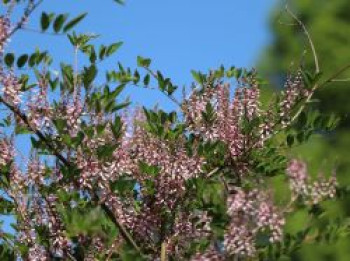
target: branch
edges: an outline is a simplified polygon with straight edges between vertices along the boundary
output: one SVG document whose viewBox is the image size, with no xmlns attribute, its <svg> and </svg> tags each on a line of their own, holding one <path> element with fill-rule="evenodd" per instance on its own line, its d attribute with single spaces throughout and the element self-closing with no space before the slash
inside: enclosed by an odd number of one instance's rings
<svg viewBox="0 0 350 261">
<path fill-rule="evenodd" d="M 326 80 L 321 84 L 320 83 L 320 87 L 324 87 L 323 86 L 334 81 L 346 81 L 350 80 L 350 79 L 337 79 L 339 80 L 335 79 L 343 73 L 350 68 L 350 64 L 348 64 L 346 65 L 341 68 L 336 72 L 332 75 Z"/>
<path fill-rule="evenodd" d="M 173 102 L 178 106 L 181 107 L 181 103 L 173 96 L 168 94 L 164 91 L 159 88 L 157 89 L 159 90 Z M 157 80 L 158 80 L 158 75 L 155 73 L 150 69 L 146 67 L 141 67 L 143 68 L 151 75 Z"/>
<path fill-rule="evenodd" d="M 210 178 L 220 170 L 220 169 L 221 168 L 217 167 L 215 168 L 207 174 L 207 177 Z"/>
<path fill-rule="evenodd" d="M 297 22 L 304 32 L 308 40 L 313 54 L 315 66 L 315 72 L 318 73 L 320 72 L 319 63 L 317 55 L 314 44 L 310 35 L 306 27 L 302 21 L 289 9 L 288 5 L 286 5 L 285 8 L 286 12 Z"/>
<path fill-rule="evenodd" d="M 22 28 L 25 23 L 27 19 L 32 13 L 36 9 L 41 5 L 44 0 L 39 0 L 38 2 L 34 4 L 34 0 L 29 0 L 29 2 L 20 21 L 17 24 L 9 33 L 8 36 L 9 38 L 18 30 Z"/>
<path fill-rule="evenodd" d="M 31 126 L 31 124 L 27 116 L 20 111 L 19 108 L 16 107 L 6 101 L 0 96 L 0 103 L 2 103 L 16 115 L 27 125 L 28 129 L 34 133 L 38 136 L 40 140 L 42 140 L 50 151 L 65 165 L 69 167 L 71 165 L 64 156 L 60 154 L 60 153 L 51 143 L 45 136 L 41 131 Z"/>
<path fill-rule="evenodd" d="M 350 64 L 347 64 L 341 68 L 326 80 L 322 83 L 318 84 L 316 83 L 311 89 L 309 94 L 303 104 L 290 120 L 288 124 L 283 126 L 278 130 L 271 134 L 261 141 L 259 142 L 264 142 L 268 140 L 272 136 L 273 136 L 282 130 L 290 126 L 298 117 L 304 109 L 305 108 L 307 103 L 309 103 L 315 91 L 320 88 L 325 86 L 326 85 L 338 80 L 334 80 L 347 70 L 350 69 Z M 258 143 L 254 144 L 252 148 L 254 148 L 257 144 Z M 344 79 L 345 82 L 348 79 Z"/>
<path fill-rule="evenodd" d="M 261 141 L 259 142 L 264 142 L 270 138 L 270 137 L 284 129 L 290 126 L 299 116 L 309 102 L 310 102 L 313 95 L 316 90 L 317 89 L 329 82 L 330 82 L 334 79 L 344 71 L 350 67 L 350 64 L 338 71 L 338 72 L 323 83 L 319 85 L 317 83 L 311 88 L 310 92 L 303 103 L 298 110 L 291 119 L 288 124 L 287 124 L 283 126 L 278 130 Z M 320 68 L 318 58 L 314 44 L 310 35 L 306 27 L 302 21 L 289 9 L 288 5 L 286 5 L 285 8 L 286 12 L 293 18 L 302 29 L 306 36 L 309 42 L 309 44 L 313 54 L 315 66 L 315 73 L 318 74 L 320 73 Z M 254 147 L 258 144 L 254 144 L 253 147 Z"/>
<path fill-rule="evenodd" d="M 161 259 L 159 260 L 163 261 L 167 261 L 167 248 L 166 250 L 167 246 L 167 243 L 163 242 L 161 245 Z"/>
<path fill-rule="evenodd" d="M 0 96 L 0 103 L 2 103 L 8 108 L 16 115 L 21 118 L 28 128 L 38 136 L 58 159 L 66 166 L 69 167 L 73 166 L 50 142 L 45 136 L 42 132 L 32 127 L 28 118 L 25 114 L 24 114 L 16 107 L 7 102 Z M 140 249 L 127 231 L 124 227 L 114 215 L 114 213 L 102 202 L 102 208 L 107 215 L 118 228 L 121 234 L 126 241 L 130 244 L 140 253 L 142 253 Z M 100 202 L 99 198 L 95 192 L 93 192 L 94 197 L 97 202 Z"/>
<path fill-rule="evenodd" d="M 33 32 L 36 33 L 44 35 L 57 36 L 66 36 L 66 34 L 64 33 L 59 33 L 49 32 L 38 30 L 33 28 L 25 27 L 22 26 L 20 29 L 23 31 Z"/>
<path fill-rule="evenodd" d="M 73 261 L 77 261 L 77 260 L 71 253 L 67 252 L 67 256 Z"/>
<path fill-rule="evenodd" d="M 347 79 L 333 79 L 332 82 L 350 82 L 350 78 L 345 78 Z"/>
<path fill-rule="evenodd" d="M 133 248 L 141 254 L 142 254 L 141 250 L 131 236 L 127 231 L 123 225 L 116 219 L 114 213 L 104 204 L 102 204 L 102 208 L 107 215 L 113 222 L 118 228 L 122 236 L 127 242 L 133 246 Z M 95 196 L 98 201 L 98 196 L 94 192 L 94 198 Z"/>
</svg>

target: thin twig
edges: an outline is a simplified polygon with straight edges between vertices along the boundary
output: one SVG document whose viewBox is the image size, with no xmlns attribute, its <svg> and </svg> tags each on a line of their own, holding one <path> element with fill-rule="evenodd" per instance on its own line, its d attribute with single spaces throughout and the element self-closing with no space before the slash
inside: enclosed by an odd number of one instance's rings
<svg viewBox="0 0 350 261">
<path fill-rule="evenodd" d="M 296 23 L 289 23 L 283 22 L 280 20 L 278 20 L 278 22 L 280 25 L 291 26 L 295 26 L 299 24 Z"/>
<path fill-rule="evenodd" d="M 345 78 L 347 79 L 334 79 L 330 81 L 332 82 L 350 82 L 350 78 Z"/>
<path fill-rule="evenodd" d="M 220 170 L 220 169 L 221 168 L 217 167 L 215 168 L 207 174 L 207 177 L 210 178 Z"/>
<path fill-rule="evenodd" d="M 69 166 L 70 166 L 70 164 L 66 159 L 64 156 L 62 156 L 55 146 L 54 147 L 51 143 L 41 131 L 36 128 L 32 127 L 30 121 L 26 115 L 22 113 L 19 109 L 6 101 L 0 96 L 0 103 L 2 103 L 16 115 L 26 124 L 29 130 L 36 134 L 39 138 L 39 139 L 43 141 L 48 148 L 64 165 Z"/>
<path fill-rule="evenodd" d="M 44 0 L 39 0 L 35 5 L 33 0 L 30 0 L 27 6 L 21 19 L 16 25 L 9 33 L 8 36 L 9 38 L 18 30 L 22 28 L 25 23 L 27 19 L 31 14 L 36 9 L 41 5 Z"/>
<path fill-rule="evenodd" d="M 22 26 L 20 29 L 23 31 L 33 32 L 36 33 L 45 35 L 56 36 L 66 36 L 66 34 L 64 33 L 59 33 L 49 32 L 38 30 L 33 28 L 25 27 Z"/>
<path fill-rule="evenodd" d="M 340 70 L 334 75 L 325 82 L 322 84 L 315 83 L 315 84 L 311 89 L 304 102 L 297 111 L 291 119 L 288 124 L 284 125 L 278 130 L 274 132 L 274 135 L 270 135 L 261 141 L 259 142 L 264 142 L 282 130 L 290 126 L 299 116 L 305 108 L 306 106 L 311 100 L 316 90 L 330 81 L 338 76 L 344 71 L 350 67 L 350 63 L 348 66 L 346 66 Z M 289 9 L 288 5 L 286 5 L 285 8 L 286 12 L 297 22 L 304 32 L 309 42 L 309 44 L 313 54 L 315 66 L 315 73 L 318 74 L 320 73 L 320 70 L 318 58 L 314 44 L 310 35 L 306 27 L 302 21 Z M 253 149 L 257 144 L 257 143 L 253 145 Z"/>
<path fill-rule="evenodd" d="M 167 261 L 167 250 L 166 252 L 167 245 L 164 241 L 161 245 L 161 259 L 159 260 L 163 261 Z"/>
<path fill-rule="evenodd" d="M 74 46 L 74 53 L 73 55 L 74 59 L 73 64 L 74 62 L 74 70 L 73 81 L 73 85 L 74 91 L 73 98 L 76 99 L 77 92 L 78 92 L 77 88 L 78 78 L 78 54 L 79 46 Z"/>
<path fill-rule="evenodd" d="M 142 254 L 141 250 L 131 236 L 127 231 L 123 225 L 116 219 L 114 213 L 104 204 L 102 204 L 102 208 L 107 215 L 110 219 L 114 220 L 114 224 L 118 227 L 120 233 L 127 242 L 132 245 L 132 246 L 135 250 L 141 254 Z M 95 196 L 97 196 L 96 193 Z"/>
<path fill-rule="evenodd" d="M 307 104 L 311 101 L 313 95 L 316 90 L 321 88 L 328 84 L 333 82 L 337 77 L 347 70 L 350 69 L 350 64 L 347 64 L 340 69 L 326 80 L 322 83 L 318 84 L 316 83 L 310 91 L 310 92 L 303 104 L 299 109 L 294 115 L 289 122 L 289 123 L 283 126 L 278 130 L 272 134 L 268 136 L 264 139 L 261 141 L 264 142 L 268 140 L 268 139 L 276 134 L 282 130 L 290 126 L 299 116 L 304 109 Z M 254 146 L 252 147 L 254 147 L 258 144 L 254 144 Z"/>
<path fill-rule="evenodd" d="M 286 12 L 291 15 L 291 16 L 300 26 L 304 32 L 308 40 L 313 54 L 315 66 L 315 72 L 319 74 L 320 70 L 318 58 L 315 48 L 314 44 L 310 35 L 306 27 L 302 21 L 289 9 L 288 5 L 286 5 L 285 8 Z"/>
<path fill-rule="evenodd" d="M 77 261 L 77 260 L 71 253 L 67 252 L 67 256 L 73 261 Z"/>
<path fill-rule="evenodd" d="M 350 68 L 350 64 L 348 64 L 344 66 L 332 75 L 326 80 L 322 83 L 320 84 L 320 88 L 321 87 L 327 84 L 332 82 L 333 81 L 339 76 L 343 73 Z"/>
<path fill-rule="evenodd" d="M 165 91 L 158 88 L 158 90 L 159 90 L 173 102 L 180 107 L 181 107 L 181 103 L 173 96 L 166 93 Z M 143 68 L 151 75 L 157 80 L 158 80 L 158 75 L 152 71 L 152 70 L 147 67 L 141 67 Z"/>
</svg>

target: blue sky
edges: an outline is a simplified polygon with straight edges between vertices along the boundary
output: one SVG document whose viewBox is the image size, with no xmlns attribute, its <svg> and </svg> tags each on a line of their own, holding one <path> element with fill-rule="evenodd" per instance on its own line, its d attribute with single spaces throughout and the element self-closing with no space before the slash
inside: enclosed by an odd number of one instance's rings
<svg viewBox="0 0 350 261">
<path fill-rule="evenodd" d="M 268 18 L 271 8 L 276 4 L 278 0 L 219 0 L 215 1 L 203 0 L 180 0 L 176 1 L 162 0 L 146 0 L 140 1 L 126 0 L 126 6 L 119 6 L 111 0 L 46 0 L 42 6 L 36 11 L 28 26 L 33 29 L 39 29 L 39 18 L 42 11 L 60 13 L 70 13 L 72 17 L 83 12 L 89 12 L 88 16 L 77 29 L 80 32 L 88 32 L 100 34 L 98 42 L 106 44 L 122 40 L 124 44 L 116 56 L 101 64 L 101 70 L 116 68 L 118 61 L 127 66 L 135 67 L 137 55 L 153 58 L 152 68 L 162 71 L 166 76 L 171 77 L 174 83 L 180 86 L 188 85 L 192 82 L 190 73 L 192 69 L 204 71 L 217 68 L 222 64 L 226 66 L 252 67 L 263 49 L 269 42 Z M 73 50 L 66 36 L 58 36 L 46 35 L 29 31 L 19 31 L 12 40 L 7 51 L 13 51 L 18 54 L 27 53 L 39 46 L 41 50 L 49 50 L 56 61 L 73 62 Z M 165 109 L 173 109 L 172 104 L 158 92 L 131 87 L 126 90 L 124 96 L 130 96 L 134 104 L 151 106 L 157 103 Z M 29 143 L 22 138 L 17 141 L 22 143 L 21 150 L 29 150 Z M 7 223 L 12 219 L 4 219 Z M 5 228 L 9 229 L 6 223 Z"/>
<path fill-rule="evenodd" d="M 152 68 L 160 70 L 172 78 L 173 82 L 180 86 L 191 83 L 190 69 L 206 71 L 211 68 L 216 68 L 223 64 L 227 66 L 249 67 L 254 66 L 255 61 L 262 49 L 269 41 L 268 16 L 272 6 L 278 2 L 274 0 L 248 0 L 244 1 L 230 0 L 211 1 L 207 0 L 180 0 L 176 1 L 156 0 L 147 0 L 140 1 L 126 0 L 126 6 L 119 6 L 112 0 L 47 0 L 35 13 L 28 27 L 39 29 L 39 18 L 42 11 L 61 13 L 69 13 L 73 16 L 83 12 L 90 13 L 77 29 L 81 32 L 90 32 L 100 34 L 99 42 L 108 44 L 117 41 L 123 41 L 124 45 L 114 57 L 101 65 L 101 70 L 116 68 L 117 61 L 121 61 L 125 65 L 134 67 L 137 55 L 153 58 Z M 53 36 L 25 31 L 21 31 L 16 35 L 10 48 L 18 53 L 25 52 L 38 46 L 42 49 L 48 49 L 56 59 L 71 62 L 73 50 L 65 36 Z M 135 103 L 150 106 L 158 102 L 166 108 L 170 108 L 169 101 L 154 91 L 129 88 L 124 95 L 130 95 Z"/>
</svg>

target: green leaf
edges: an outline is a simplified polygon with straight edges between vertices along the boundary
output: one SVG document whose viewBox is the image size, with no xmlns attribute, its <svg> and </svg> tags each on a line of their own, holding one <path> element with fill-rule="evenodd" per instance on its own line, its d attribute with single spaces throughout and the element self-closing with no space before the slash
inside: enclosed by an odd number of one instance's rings
<svg viewBox="0 0 350 261">
<path fill-rule="evenodd" d="M 111 183 L 111 187 L 113 191 L 119 193 L 123 195 L 124 194 L 128 193 L 133 192 L 136 182 L 135 180 L 131 179 L 128 178 L 130 177 L 126 177 L 122 176 L 117 180 L 116 181 Z"/>
<path fill-rule="evenodd" d="M 143 82 L 145 86 L 148 86 L 150 82 L 150 76 L 148 73 L 144 78 Z"/>
<path fill-rule="evenodd" d="M 16 125 L 15 130 L 15 134 L 29 134 L 33 132 L 31 131 L 26 127 L 21 125 L 20 125 Z"/>
<path fill-rule="evenodd" d="M 226 73 L 226 75 L 229 79 L 230 78 L 234 77 L 235 73 L 235 67 L 232 66 Z"/>
<path fill-rule="evenodd" d="M 23 54 L 25 55 L 21 55 L 18 59 L 17 61 L 17 65 L 19 68 L 23 67 L 28 60 L 29 56 L 27 54 Z"/>
<path fill-rule="evenodd" d="M 57 119 L 53 120 L 53 122 L 58 132 L 59 133 L 63 133 L 67 126 L 67 124 L 66 120 L 62 119 Z"/>
<path fill-rule="evenodd" d="M 123 0 L 114 0 L 114 2 L 118 3 L 116 4 L 124 5 L 125 3 L 125 1 Z"/>
<path fill-rule="evenodd" d="M 143 67 L 147 68 L 149 67 L 151 63 L 151 59 L 147 58 L 144 58 L 140 56 L 138 56 L 137 59 L 137 64 L 139 67 Z"/>
<path fill-rule="evenodd" d="M 125 88 L 125 84 L 122 84 L 120 85 L 112 92 L 110 97 L 113 99 L 115 99 Z"/>
<path fill-rule="evenodd" d="M 123 44 L 123 42 L 117 42 L 113 44 L 112 44 L 108 47 L 106 51 L 106 55 L 109 56 L 116 52 Z"/>
<path fill-rule="evenodd" d="M 97 69 L 95 65 L 91 65 L 90 67 L 84 67 L 83 78 L 83 83 L 85 88 L 88 89 L 90 86 L 92 82 L 93 82 L 97 75 Z"/>
<path fill-rule="evenodd" d="M 80 22 L 84 19 L 87 14 L 88 13 L 84 13 L 76 17 L 70 21 L 64 26 L 63 31 L 63 32 L 67 32 L 77 25 Z"/>
<path fill-rule="evenodd" d="M 47 53 L 45 50 L 45 52 L 41 52 L 38 50 L 36 50 L 35 53 L 31 54 L 28 61 L 27 61 L 29 66 L 32 67 L 36 65 L 38 65 L 43 61 L 47 62 L 50 58 Z"/>
<path fill-rule="evenodd" d="M 239 79 L 242 75 L 243 70 L 240 68 L 236 68 L 234 71 L 234 75 L 236 79 Z"/>
<path fill-rule="evenodd" d="M 138 71 L 136 70 L 135 71 L 133 77 L 134 75 L 134 81 L 133 79 L 134 84 L 138 84 L 138 83 L 140 79 L 140 75 Z"/>
<path fill-rule="evenodd" d="M 122 128 L 123 126 L 120 116 L 116 116 L 115 119 L 114 123 L 111 123 L 111 129 L 115 139 L 118 140 L 119 140 L 122 134 Z"/>
<path fill-rule="evenodd" d="M 36 62 L 38 55 L 37 53 L 34 53 L 30 56 L 29 61 L 29 66 L 32 67 L 36 64 Z"/>
<path fill-rule="evenodd" d="M 128 101 L 127 101 L 119 104 L 118 104 L 115 106 L 114 107 L 112 110 L 112 112 L 114 112 L 124 108 L 130 105 L 132 103 Z"/>
<path fill-rule="evenodd" d="M 287 221 L 285 226 L 285 230 L 286 232 L 291 234 L 295 234 L 301 231 L 307 227 L 308 223 L 310 220 L 310 215 L 309 215 L 307 210 L 305 209 L 301 209 L 294 212 L 289 216 L 287 217 Z"/>
<path fill-rule="evenodd" d="M 68 16 L 67 14 L 60 14 L 55 20 L 53 26 L 55 33 L 58 33 L 62 28 L 62 27 Z"/>
<path fill-rule="evenodd" d="M 203 85 L 205 81 L 206 75 L 201 73 L 201 72 L 198 71 L 198 72 L 194 70 L 191 70 L 192 77 L 193 77 L 195 81 L 201 85 Z"/>
<path fill-rule="evenodd" d="M 15 59 L 15 57 L 14 53 L 7 53 L 5 56 L 4 60 L 6 65 L 9 67 L 12 67 Z"/>
<path fill-rule="evenodd" d="M 12 213 L 12 211 L 14 208 L 14 204 L 10 201 L 9 201 L 4 198 L 2 198 L 0 204 L 0 212 L 2 215 L 6 215 L 7 214 Z"/>
<path fill-rule="evenodd" d="M 139 169 L 141 173 L 153 176 L 156 176 L 159 172 L 160 171 L 159 167 L 147 164 L 147 163 L 143 161 L 139 161 L 138 166 L 139 164 Z"/>
<path fill-rule="evenodd" d="M 97 57 L 95 49 L 93 48 L 90 54 L 90 55 L 89 59 L 91 63 L 95 63 L 97 59 Z"/>
<path fill-rule="evenodd" d="M 111 157 L 113 153 L 116 149 L 119 146 L 115 144 L 106 144 L 97 148 L 97 155 L 99 159 L 106 159 Z"/>
<path fill-rule="evenodd" d="M 99 59 L 102 60 L 103 60 L 107 50 L 106 46 L 102 45 L 101 45 L 99 49 Z"/>
<path fill-rule="evenodd" d="M 288 135 L 287 138 L 287 144 L 290 148 L 294 143 L 294 136 L 292 135 Z"/>
<path fill-rule="evenodd" d="M 49 82 L 52 92 L 53 90 L 54 92 L 57 87 L 59 82 L 59 78 L 58 77 L 53 80 L 50 79 Z"/>
<path fill-rule="evenodd" d="M 299 116 L 298 122 L 301 127 L 304 127 L 307 123 L 307 116 L 305 112 L 303 110 Z"/>
<path fill-rule="evenodd" d="M 46 31 L 48 28 L 50 24 L 50 19 L 49 15 L 45 12 L 44 11 L 41 15 L 41 29 L 42 31 Z"/>
<path fill-rule="evenodd" d="M 39 148 L 40 144 L 40 142 L 33 137 L 29 138 L 31 139 L 31 141 L 33 148 Z"/>
</svg>

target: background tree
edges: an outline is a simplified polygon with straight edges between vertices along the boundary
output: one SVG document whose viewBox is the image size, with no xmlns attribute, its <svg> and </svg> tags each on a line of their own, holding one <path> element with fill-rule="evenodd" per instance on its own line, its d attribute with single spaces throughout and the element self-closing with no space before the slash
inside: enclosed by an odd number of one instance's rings
<svg viewBox="0 0 350 261">
<path fill-rule="evenodd" d="M 293 150 L 294 155 L 307 159 L 314 171 L 325 168 L 328 163 L 334 163 L 337 167 L 337 175 L 340 183 L 346 191 L 350 184 L 350 160 L 348 152 L 350 145 L 350 105 L 349 100 L 350 92 L 349 71 L 344 71 L 337 79 L 329 83 L 327 88 L 316 90 L 314 108 L 324 115 L 334 114 L 340 117 L 338 128 L 332 133 L 321 133 L 310 140 L 306 145 L 298 146 Z M 334 73 L 334 68 L 345 66 L 350 63 L 350 53 L 347 47 L 350 43 L 350 17 L 348 13 L 350 2 L 345 0 L 325 1 L 311 1 L 298 0 L 290 2 L 290 6 L 308 29 L 315 46 L 324 80 Z M 271 15 L 272 43 L 260 58 L 260 68 L 269 78 L 272 83 L 278 88 L 285 77 L 282 72 L 301 64 L 307 68 L 314 65 L 314 60 L 310 46 L 304 32 L 295 20 L 285 12 L 283 4 L 278 4 Z M 328 246 L 316 246 L 307 252 L 306 259 L 322 260 L 320 256 L 337 260 L 348 260 L 350 256 L 342 246 L 350 244 L 349 240 L 342 242 L 338 241 Z M 328 211 L 325 217 L 335 223 L 339 221 L 347 222 L 350 213 L 348 192 L 338 199 L 336 204 L 323 206 Z"/>
</svg>

